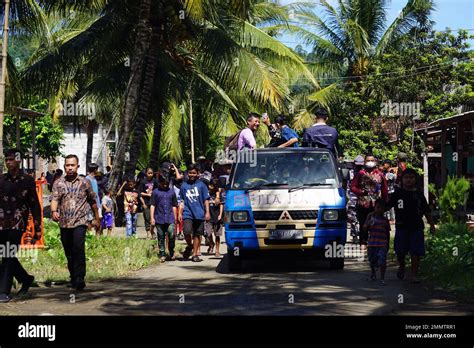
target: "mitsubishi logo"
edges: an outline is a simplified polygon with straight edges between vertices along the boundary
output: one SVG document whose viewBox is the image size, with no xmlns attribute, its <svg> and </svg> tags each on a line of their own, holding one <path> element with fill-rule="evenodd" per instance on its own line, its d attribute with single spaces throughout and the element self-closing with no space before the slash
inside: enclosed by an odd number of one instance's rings
<svg viewBox="0 0 474 348">
<path fill-rule="evenodd" d="M 280 220 L 291 220 L 291 218 L 290 214 L 286 211 L 284 211 L 280 217 Z"/>
</svg>

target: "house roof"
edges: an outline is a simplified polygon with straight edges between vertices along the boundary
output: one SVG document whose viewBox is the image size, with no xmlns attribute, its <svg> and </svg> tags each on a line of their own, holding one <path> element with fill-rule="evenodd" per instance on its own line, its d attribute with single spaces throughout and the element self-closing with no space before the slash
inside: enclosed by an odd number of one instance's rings
<svg viewBox="0 0 474 348">
<path fill-rule="evenodd" d="M 474 111 L 468 111 L 463 113 L 462 113 L 448 117 L 430 122 L 428 126 L 435 126 L 443 124 L 444 125 L 456 122 L 459 122 L 467 120 L 474 120 Z"/>
<path fill-rule="evenodd" d="M 474 120 L 474 110 L 464 112 L 453 116 L 447 117 L 430 122 L 426 122 L 418 124 L 415 128 L 415 132 L 426 131 L 435 129 L 443 125 L 448 125 L 454 123 L 461 122 L 467 120 Z"/>
</svg>

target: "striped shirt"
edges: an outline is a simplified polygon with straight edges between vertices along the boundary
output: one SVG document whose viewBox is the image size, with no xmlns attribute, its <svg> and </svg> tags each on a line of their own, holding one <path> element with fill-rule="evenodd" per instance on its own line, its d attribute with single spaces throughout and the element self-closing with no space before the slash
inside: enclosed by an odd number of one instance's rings
<svg viewBox="0 0 474 348">
<path fill-rule="evenodd" d="M 369 234 L 368 243 L 368 247 L 387 247 L 389 242 L 390 234 L 390 225 L 388 219 L 382 215 L 376 215 L 372 213 L 367 217 L 366 225 Z"/>
</svg>

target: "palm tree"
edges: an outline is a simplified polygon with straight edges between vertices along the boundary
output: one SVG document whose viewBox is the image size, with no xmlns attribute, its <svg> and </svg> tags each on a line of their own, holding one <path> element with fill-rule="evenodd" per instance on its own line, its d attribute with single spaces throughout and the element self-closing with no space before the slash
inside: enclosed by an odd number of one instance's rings
<svg viewBox="0 0 474 348">
<path fill-rule="evenodd" d="M 229 135 L 236 132 L 238 125 L 245 125 L 244 115 L 250 110 L 271 111 L 284 111 L 290 102 L 286 80 L 302 75 L 316 87 L 316 82 L 302 60 L 293 51 L 271 36 L 259 29 L 260 24 L 266 22 L 288 20 L 290 7 L 285 7 L 261 1 L 255 1 L 250 3 L 242 18 L 230 15 L 235 12 L 223 4 L 218 9 L 219 17 L 207 19 L 206 26 L 200 30 L 196 42 L 189 50 L 196 52 L 193 68 L 198 70 L 198 78 L 192 79 L 193 90 L 199 91 L 193 101 L 193 109 L 197 114 L 200 127 L 196 128 L 198 138 L 209 140 L 208 134 Z M 188 115 L 186 94 L 181 92 L 178 96 L 172 96 L 173 100 L 165 116 L 164 125 L 166 130 L 163 140 L 163 155 L 174 160 L 180 160 L 184 154 L 182 144 L 186 144 L 188 139 Z M 203 77 L 216 81 L 233 103 L 226 102 L 221 93 L 215 94 Z M 201 13 L 206 11 L 196 11 Z"/>
<path fill-rule="evenodd" d="M 422 28 L 431 25 L 428 19 L 433 7 L 433 0 L 407 0 L 406 4 L 392 23 L 387 26 L 387 8 L 388 0 L 338 0 L 338 6 L 334 7 L 326 0 L 319 1 L 325 17 L 321 17 L 310 11 L 304 10 L 295 12 L 295 20 L 302 24 L 298 25 L 284 23 L 267 26 L 264 31 L 280 33 L 292 33 L 312 47 L 312 55 L 316 59 L 309 65 L 317 78 L 323 78 L 333 83 L 320 90 L 310 93 L 306 97 L 310 104 L 307 109 L 302 111 L 297 119 L 298 128 L 311 123 L 309 111 L 319 104 L 330 104 L 335 96 L 331 93 L 334 88 L 334 84 L 345 80 L 356 81 L 366 75 L 369 70 L 372 61 L 382 56 L 388 47 L 393 47 L 402 36 L 414 28 L 418 27 Z"/>
<path fill-rule="evenodd" d="M 120 139 L 111 182 L 112 188 L 118 180 L 123 167 L 126 144 L 132 142 L 128 170 L 134 168 L 138 157 L 140 145 L 145 138 L 146 127 L 133 127 L 135 123 L 152 125 L 154 119 L 155 137 L 169 144 L 160 132 L 161 126 L 166 127 L 171 119 L 165 112 L 174 104 L 183 105 L 191 82 L 193 90 L 205 91 L 212 101 L 199 108 L 204 111 L 209 110 L 210 105 L 220 105 L 219 109 L 208 114 L 218 115 L 223 122 L 229 121 L 229 111 L 234 110 L 232 121 L 238 120 L 236 110 L 241 109 L 241 115 L 251 109 L 283 109 L 288 101 L 289 90 L 284 79 L 298 74 L 315 81 L 297 54 L 252 24 L 262 18 L 281 18 L 281 14 L 264 11 L 263 1 L 186 1 L 184 8 L 186 13 L 184 21 L 179 18 L 182 9 L 180 2 L 157 1 L 150 4 L 145 0 L 138 6 L 124 0 L 86 2 L 94 5 L 93 19 L 86 28 L 43 56 L 24 72 L 23 80 L 28 90 L 33 91 L 71 91 L 75 98 L 92 98 L 94 94 L 116 97 L 117 91 L 123 91 L 121 106 L 123 111 L 118 122 L 121 126 Z M 87 8 L 78 1 L 50 1 L 45 1 L 45 9 L 51 10 L 87 12 Z M 123 61 L 132 56 L 130 70 L 125 72 Z M 161 86 L 159 80 L 153 76 L 166 77 L 170 85 Z M 148 102 L 150 94 L 164 99 L 155 103 Z M 151 35 L 152 27 L 162 28 L 159 34 Z M 108 80 L 114 82 L 108 87 L 104 85 Z M 164 110 L 165 120 L 161 120 Z"/>
</svg>

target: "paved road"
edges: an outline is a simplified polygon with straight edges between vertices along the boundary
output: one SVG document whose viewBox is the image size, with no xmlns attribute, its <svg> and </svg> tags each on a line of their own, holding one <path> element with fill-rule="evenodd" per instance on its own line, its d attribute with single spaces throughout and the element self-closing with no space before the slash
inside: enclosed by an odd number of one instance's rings
<svg viewBox="0 0 474 348">
<path fill-rule="evenodd" d="M 343 271 L 329 270 L 325 262 L 310 262 L 300 259 L 296 261 L 279 258 L 253 260 L 246 263 L 243 273 L 233 274 L 227 273 L 227 256 L 220 258 L 206 255 L 202 249 L 204 262 L 177 261 L 153 266 L 134 273 L 127 277 L 115 280 L 89 283 L 84 292 L 75 294 L 63 285 L 31 289 L 31 298 L 0 305 L 0 315 L 46 315 L 50 314 L 73 315 L 242 315 L 434 315 L 472 315 L 474 310 L 472 305 L 459 304 L 446 292 L 431 289 L 427 284 L 413 284 L 395 279 L 396 265 L 390 261 L 386 287 L 366 279 L 369 271 L 366 261 L 348 260 Z"/>
</svg>

